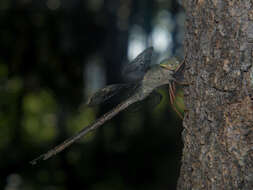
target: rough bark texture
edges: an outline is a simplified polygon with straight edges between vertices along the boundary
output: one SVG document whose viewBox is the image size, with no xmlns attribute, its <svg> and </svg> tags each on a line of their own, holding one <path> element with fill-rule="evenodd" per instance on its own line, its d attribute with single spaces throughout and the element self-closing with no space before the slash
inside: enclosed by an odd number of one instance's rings
<svg viewBox="0 0 253 190">
<path fill-rule="evenodd" d="M 253 188 L 253 103 L 252 99 L 253 89 L 253 69 L 252 65 L 253 45 L 253 0 L 184 0 L 184 5 L 187 16 L 185 37 L 186 63 L 185 80 L 191 84 L 184 89 L 185 94 L 186 114 L 183 122 L 184 126 L 183 137 L 184 145 L 182 163 L 180 177 L 178 181 L 178 190 L 196 189 L 237 189 L 249 190 Z"/>
</svg>

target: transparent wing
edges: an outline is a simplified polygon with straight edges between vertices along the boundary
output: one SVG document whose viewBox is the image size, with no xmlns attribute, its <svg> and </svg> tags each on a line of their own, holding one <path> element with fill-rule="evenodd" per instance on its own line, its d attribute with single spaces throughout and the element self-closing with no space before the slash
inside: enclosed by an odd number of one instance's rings
<svg viewBox="0 0 253 190">
<path fill-rule="evenodd" d="M 155 91 L 153 92 L 152 92 L 150 96 L 148 98 L 148 106 L 152 107 L 150 108 L 155 108 L 161 101 L 162 100 L 162 96 L 159 92 Z"/>
<path fill-rule="evenodd" d="M 109 103 L 118 103 L 126 98 L 130 96 L 137 87 L 137 84 L 129 83 L 127 84 L 115 84 L 109 85 L 101 89 L 96 92 L 88 99 L 87 104 L 89 106 L 94 106 Z"/>
<path fill-rule="evenodd" d="M 153 47 L 150 47 L 146 49 L 141 53 L 131 62 L 125 65 L 122 71 L 122 75 L 129 81 L 140 81 L 143 77 L 149 68 L 150 68 L 153 51 Z"/>
<path fill-rule="evenodd" d="M 175 72 L 173 76 L 176 80 L 179 84 L 180 83 L 184 81 L 184 77 L 183 73 L 185 69 L 185 61 L 183 61 L 178 67 Z"/>
<path fill-rule="evenodd" d="M 128 107 L 125 111 L 129 112 L 131 113 L 136 112 L 140 110 L 145 106 L 149 107 L 150 108 L 154 108 L 160 103 L 162 99 L 162 95 L 158 92 L 157 91 L 153 91 L 147 98 L 142 101 L 134 103 L 134 104 Z"/>
</svg>

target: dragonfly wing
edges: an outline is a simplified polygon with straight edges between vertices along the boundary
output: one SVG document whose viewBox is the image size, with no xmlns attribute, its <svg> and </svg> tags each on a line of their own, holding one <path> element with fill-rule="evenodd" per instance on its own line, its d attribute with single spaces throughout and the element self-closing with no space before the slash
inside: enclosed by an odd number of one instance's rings
<svg viewBox="0 0 253 190">
<path fill-rule="evenodd" d="M 122 71 L 123 76 L 125 76 L 128 81 L 140 81 L 143 77 L 148 69 L 150 68 L 153 51 L 153 47 L 150 47 L 146 49 L 141 53 L 132 61 L 124 66 L 124 67 Z"/>
<path fill-rule="evenodd" d="M 184 80 L 184 76 L 183 73 L 185 69 L 185 61 L 183 61 L 179 66 L 175 72 L 173 76 L 179 84 L 181 82 Z"/>
<path fill-rule="evenodd" d="M 159 92 L 155 91 L 153 92 L 152 92 L 150 96 L 146 99 L 148 99 L 148 104 L 151 108 L 155 108 L 161 101 L 162 100 L 162 96 Z"/>
<path fill-rule="evenodd" d="M 154 108 L 160 103 L 162 99 L 162 95 L 156 91 L 153 91 L 147 98 L 142 101 L 138 102 L 135 103 L 127 108 L 126 111 L 132 113 L 136 112 L 143 108 L 145 106 L 147 106 L 149 108 Z"/>
<path fill-rule="evenodd" d="M 123 101 L 124 96 L 128 96 L 128 93 L 130 93 L 130 91 L 135 89 L 136 84 L 130 83 L 128 84 L 115 84 L 109 85 L 101 89 L 96 92 L 88 99 L 87 104 L 89 106 L 94 106 L 108 103 L 109 102 L 117 102 L 121 101 L 121 98 Z"/>
</svg>

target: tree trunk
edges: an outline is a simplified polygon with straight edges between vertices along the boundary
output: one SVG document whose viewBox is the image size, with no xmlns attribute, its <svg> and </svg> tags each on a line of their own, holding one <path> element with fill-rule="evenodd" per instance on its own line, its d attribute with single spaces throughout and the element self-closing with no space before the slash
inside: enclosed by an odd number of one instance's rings
<svg viewBox="0 0 253 190">
<path fill-rule="evenodd" d="M 241 1 L 235 0 L 184 0 L 184 5 L 187 17 L 185 40 L 186 60 L 185 81 L 191 85 L 184 88 L 186 111 L 183 126 L 184 126 L 183 137 L 184 145 L 181 170 L 178 182 L 178 190 L 196 189 L 227 189 L 239 189 L 248 190 L 253 189 L 253 103 L 252 99 L 253 89 L 253 69 L 252 65 L 253 45 L 253 0 L 247 0 Z"/>
</svg>

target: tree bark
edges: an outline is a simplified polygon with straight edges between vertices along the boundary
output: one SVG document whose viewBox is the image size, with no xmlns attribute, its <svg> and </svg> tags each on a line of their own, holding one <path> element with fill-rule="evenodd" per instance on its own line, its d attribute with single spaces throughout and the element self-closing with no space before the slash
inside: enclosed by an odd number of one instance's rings
<svg viewBox="0 0 253 190">
<path fill-rule="evenodd" d="M 241 1 L 235 0 L 186 0 L 183 2 L 186 13 L 186 29 L 185 40 L 186 60 L 185 81 L 191 85 L 184 88 L 186 111 L 185 117 L 183 123 L 184 129 L 182 134 L 184 143 L 181 171 L 177 186 L 178 190 L 196 189 L 227 189 L 239 189 L 248 190 L 253 189 L 253 103 L 252 99 L 253 89 L 253 69 L 252 65 L 253 45 L 253 0 L 247 0 Z"/>
</svg>

